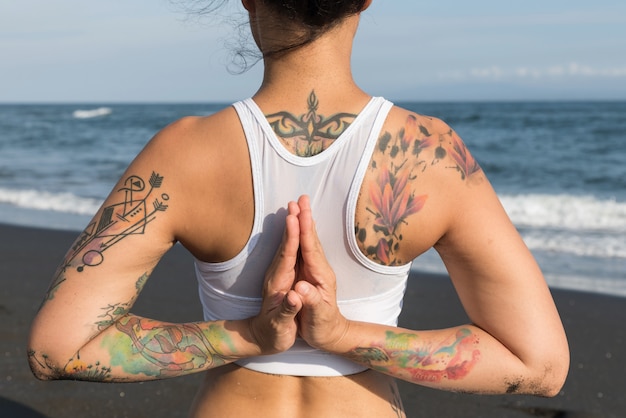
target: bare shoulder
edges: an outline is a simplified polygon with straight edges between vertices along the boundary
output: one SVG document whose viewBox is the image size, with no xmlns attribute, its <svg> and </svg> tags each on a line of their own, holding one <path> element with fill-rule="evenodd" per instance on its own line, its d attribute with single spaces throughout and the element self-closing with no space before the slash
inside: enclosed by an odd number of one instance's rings
<svg viewBox="0 0 626 418">
<path fill-rule="evenodd" d="M 239 173 L 249 165 L 247 158 L 247 148 L 244 136 L 235 111 L 230 107 L 208 116 L 190 116 L 184 117 L 166 126 L 153 137 L 132 164 L 131 168 L 142 171 L 158 170 L 167 180 L 169 187 L 176 191 L 182 196 L 193 196 L 207 188 L 218 193 L 220 185 L 237 180 Z"/>
<path fill-rule="evenodd" d="M 382 155 L 386 154 L 391 163 L 396 164 L 405 162 L 418 164 L 424 172 L 430 167 L 456 170 L 464 180 L 481 171 L 479 164 L 472 156 L 464 142 L 452 128 L 442 120 L 435 117 L 418 114 L 402 108 L 394 107 L 390 113 L 381 133 L 381 140 L 379 140 L 379 150 Z"/>
<path fill-rule="evenodd" d="M 209 116 L 191 116 L 182 118 L 168 125 L 153 138 L 135 162 L 136 165 L 146 167 L 144 171 L 157 170 L 167 183 L 171 203 L 170 218 L 176 239 L 180 241 L 198 257 L 207 260 L 226 258 L 239 249 L 240 241 L 245 242 L 246 235 L 251 227 L 245 222 L 253 215 L 251 171 L 247 143 L 236 113 L 231 106 Z M 223 230 L 237 218 L 241 220 L 230 234 Z M 230 243 L 233 249 L 221 244 L 232 239 L 237 242 Z M 229 240 L 219 239 L 225 235 L 229 236 Z"/>
<path fill-rule="evenodd" d="M 155 135 L 151 142 L 152 145 L 171 152 L 167 157 L 188 157 L 200 150 L 210 150 L 230 145 L 236 140 L 239 124 L 235 110 L 230 106 L 208 116 L 187 116 L 172 122 Z"/>
<path fill-rule="evenodd" d="M 440 119 L 415 113 L 399 107 L 393 107 L 381 131 L 362 185 L 357 210 L 357 238 L 363 253 L 376 262 L 387 265 L 399 265 L 408 262 L 434 245 L 446 232 L 459 204 L 487 182 L 478 163 L 469 151 L 466 145 L 452 128 Z"/>
</svg>

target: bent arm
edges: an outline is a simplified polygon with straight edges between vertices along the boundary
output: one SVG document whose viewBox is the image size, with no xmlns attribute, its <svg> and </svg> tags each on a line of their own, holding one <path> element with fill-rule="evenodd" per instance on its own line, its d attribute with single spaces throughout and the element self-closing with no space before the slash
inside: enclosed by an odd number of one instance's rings
<svg viewBox="0 0 626 418">
<path fill-rule="evenodd" d="M 168 220 L 170 206 L 179 203 L 170 198 L 173 190 L 166 177 L 156 172 L 146 172 L 139 163 L 132 166 L 127 174 L 107 199 L 98 214 L 72 246 L 58 270 L 32 327 L 29 351 L 29 360 L 35 374 L 41 378 L 132 381 L 174 376 L 221 365 L 240 355 L 250 355 L 251 345 L 244 339 L 248 326 L 244 321 L 186 324 L 172 324 L 134 316 L 128 313 L 160 257 L 173 245 Z"/>
<path fill-rule="evenodd" d="M 246 321 L 223 321 L 177 324 L 158 321 L 127 314 L 105 330 L 98 334 L 70 357 L 48 355 L 49 350 L 44 346 L 39 350 L 32 348 L 29 352 L 29 360 L 34 373 L 39 379 L 66 379 L 104 382 L 108 381 L 129 382 L 168 378 L 194 373 L 223 365 L 246 355 L 244 347 L 252 345 L 241 339 L 247 328 Z"/>
<path fill-rule="evenodd" d="M 97 381 L 140 381 L 183 375 L 222 365 L 243 357 L 255 356 L 283 350 L 292 345 L 296 334 L 295 316 L 299 308 L 297 297 L 285 302 L 293 281 L 298 242 L 297 220 L 292 219 L 278 257 L 267 272 L 262 310 L 256 317 L 238 321 L 220 321 L 177 324 L 135 316 L 129 312 L 160 258 L 173 246 L 190 222 L 189 215 L 197 202 L 193 193 L 189 193 L 186 184 L 194 184 L 195 179 L 183 170 L 175 154 L 181 149 L 180 138 L 187 134 L 175 126 L 155 138 L 132 163 L 92 221 L 69 250 L 55 275 L 41 307 L 32 324 L 28 351 L 31 368 L 37 377 L 43 379 L 75 379 Z M 202 227 L 218 236 L 222 232 L 216 225 L 222 221 L 216 216 L 208 216 Z M 256 339 L 256 335 L 263 335 L 263 342 Z"/>
<path fill-rule="evenodd" d="M 373 156 L 379 174 L 374 170 L 362 187 L 369 187 L 370 197 L 363 198 L 363 204 L 375 217 L 371 219 L 364 253 L 380 239 L 383 244 L 369 257 L 382 264 L 394 264 L 398 260 L 410 260 L 433 245 L 441 256 L 471 323 L 450 329 L 417 331 L 345 320 L 334 304 L 334 276 L 326 262 L 312 226 L 307 226 L 310 209 L 303 211 L 301 246 L 303 256 L 309 256 L 308 270 L 318 271 L 296 285 L 305 305 L 300 316 L 307 341 L 314 346 L 346 357 L 389 375 L 436 388 L 477 393 L 529 393 L 549 396 L 557 393 L 563 385 L 569 366 L 569 352 L 563 327 L 542 273 L 500 204 L 499 200 L 480 168 L 458 136 L 441 121 L 417 119 L 410 115 L 404 129 L 397 135 L 398 141 L 417 132 L 416 123 L 425 123 L 421 131 L 426 137 L 414 141 L 415 158 L 403 153 L 402 144 L 395 146 L 395 152 L 387 151 L 388 140 L 378 142 L 382 151 Z"/>
<path fill-rule="evenodd" d="M 489 188 L 484 186 L 475 208 L 466 207 L 466 213 L 454 221 L 470 225 L 454 225 L 436 247 L 444 260 L 461 301 L 472 323 L 447 329 L 418 331 L 347 320 L 332 327 L 338 331 L 331 334 L 317 347 L 343 356 L 378 371 L 404 380 L 439 389 L 477 393 L 518 393 L 552 396 L 556 395 L 563 385 L 569 366 L 569 356 L 566 339 L 559 316 L 540 270 Z"/>
<path fill-rule="evenodd" d="M 458 188 L 454 196 L 462 204 L 463 210 L 453 217 L 448 230 L 435 247 L 443 259 L 461 301 L 472 323 L 444 330 L 415 331 L 355 322 L 350 322 L 344 338 L 334 351 L 381 372 L 409 381 L 437 388 L 476 393 L 520 393 L 552 396 L 557 394 L 564 382 L 569 366 L 569 354 L 562 324 L 548 288 L 538 266 L 504 211 L 487 181 L 467 189 Z"/>
</svg>

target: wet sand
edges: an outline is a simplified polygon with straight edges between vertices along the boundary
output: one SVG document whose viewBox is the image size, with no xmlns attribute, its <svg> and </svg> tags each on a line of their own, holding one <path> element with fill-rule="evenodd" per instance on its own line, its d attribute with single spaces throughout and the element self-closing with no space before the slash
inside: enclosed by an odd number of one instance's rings
<svg viewBox="0 0 626 418">
<path fill-rule="evenodd" d="M 40 303 L 57 264 L 76 236 L 77 232 L 70 232 L 0 225 L 0 416 L 9 418 L 34 417 L 60 418 L 75 417 L 185 417 L 201 377 L 196 375 L 162 381 L 127 384 L 100 384 L 68 381 L 40 382 L 31 375 L 26 358 L 26 340 L 30 323 Z M 449 417 L 519 418 L 530 417 L 576 418 L 626 418 L 626 398 L 623 394 L 626 384 L 626 299 L 596 294 L 552 289 L 568 335 L 572 358 L 568 380 L 560 395 L 549 399 L 527 396 L 482 396 L 442 392 L 401 382 L 401 392 L 408 417 Z M 191 258 L 182 247 L 176 246 L 160 263 L 135 305 L 133 313 L 170 321 L 196 321 L 202 318 Z M 412 273 L 404 303 L 401 325 L 415 329 L 424 329 L 456 325 L 467 321 L 448 278 L 441 275 Z"/>
</svg>

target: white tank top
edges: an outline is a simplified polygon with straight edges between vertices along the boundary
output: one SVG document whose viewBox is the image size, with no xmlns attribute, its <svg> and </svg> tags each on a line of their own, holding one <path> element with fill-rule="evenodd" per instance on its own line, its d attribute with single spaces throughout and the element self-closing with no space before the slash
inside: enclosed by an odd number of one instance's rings
<svg viewBox="0 0 626 418">
<path fill-rule="evenodd" d="M 205 320 L 231 320 L 251 317 L 259 313 L 264 275 L 280 242 L 284 228 L 287 203 L 304 194 L 310 195 L 313 214 L 325 254 L 337 276 L 337 298 L 340 311 L 348 319 L 396 326 L 411 264 L 396 266 L 379 265 L 363 255 L 357 245 L 355 234 L 355 208 L 363 178 L 384 122 L 392 104 L 382 98 L 376 97 L 371 99 L 349 127 L 324 151 L 312 157 L 301 157 L 293 155 L 281 144 L 261 110 L 251 98 L 234 104 L 244 130 L 248 145 L 252 171 L 255 212 L 253 228 L 249 240 L 241 252 L 231 260 L 218 263 L 195 262 L 200 297 L 203 307 Z M 344 358 L 314 349 L 299 338 L 290 350 L 274 355 L 254 357 L 236 361 L 243 367 L 266 373 L 303 376 L 336 376 L 358 373 L 366 368 Z"/>
</svg>

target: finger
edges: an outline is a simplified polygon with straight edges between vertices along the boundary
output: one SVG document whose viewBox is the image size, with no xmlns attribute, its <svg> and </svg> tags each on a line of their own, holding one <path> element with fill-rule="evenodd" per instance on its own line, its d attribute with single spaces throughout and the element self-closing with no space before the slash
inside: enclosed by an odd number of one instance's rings
<svg viewBox="0 0 626 418">
<path fill-rule="evenodd" d="M 291 215 L 298 216 L 300 212 L 300 208 L 297 202 L 291 201 L 288 204 L 288 211 L 289 215 Z"/>
<path fill-rule="evenodd" d="M 318 241 L 317 235 L 313 218 L 312 210 L 310 204 L 310 200 L 307 195 L 303 195 L 298 199 L 298 204 L 300 211 L 298 217 L 300 228 L 301 239 L 302 239 L 301 245 L 306 247 L 307 252 L 308 251 L 315 247 L 316 241 Z"/>
<path fill-rule="evenodd" d="M 308 196 L 302 195 L 298 201 L 298 205 L 300 209 L 298 217 L 300 229 L 300 245 L 303 258 L 308 263 L 313 263 L 322 261 L 326 262 L 322 246 L 319 240 L 316 229 L 310 204 L 310 200 Z"/>
<path fill-rule="evenodd" d="M 297 215 L 289 214 L 285 220 L 285 231 L 282 246 L 285 256 L 290 257 L 296 257 L 299 248 L 300 242 L 300 226 L 299 221 Z"/>
<path fill-rule="evenodd" d="M 295 275 L 295 267 L 298 256 L 300 233 L 300 228 L 298 218 L 291 214 L 286 217 L 285 224 L 285 229 L 282 241 L 267 272 L 267 284 L 271 293 L 283 291 L 284 292 L 288 291 L 292 286 Z"/>
</svg>

